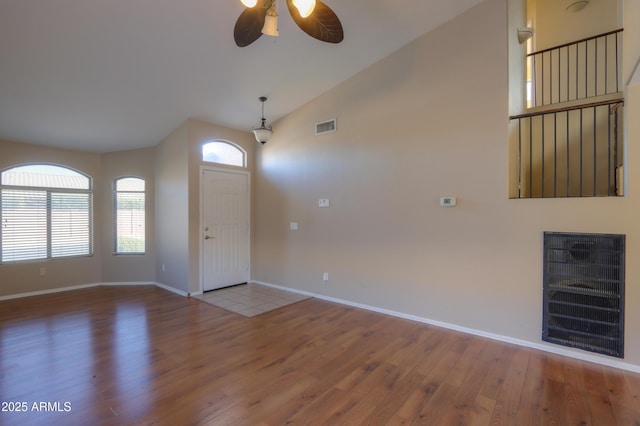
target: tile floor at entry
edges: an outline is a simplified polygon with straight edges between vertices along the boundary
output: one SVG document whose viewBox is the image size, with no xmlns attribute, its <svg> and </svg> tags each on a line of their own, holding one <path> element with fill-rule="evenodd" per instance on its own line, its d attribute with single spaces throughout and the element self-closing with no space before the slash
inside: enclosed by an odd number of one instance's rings
<svg viewBox="0 0 640 426">
<path fill-rule="evenodd" d="M 226 288 L 207 292 L 197 297 L 203 301 L 227 310 L 249 317 L 255 316 L 309 298 L 308 296 L 298 294 L 257 284 L 245 284 Z"/>
</svg>

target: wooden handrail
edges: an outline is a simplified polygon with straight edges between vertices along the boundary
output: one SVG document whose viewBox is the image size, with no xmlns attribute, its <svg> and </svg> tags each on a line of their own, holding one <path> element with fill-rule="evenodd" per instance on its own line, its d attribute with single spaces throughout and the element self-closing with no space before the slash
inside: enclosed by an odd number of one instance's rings
<svg viewBox="0 0 640 426">
<path fill-rule="evenodd" d="M 597 35 L 585 38 L 575 41 L 563 44 L 545 49 L 530 53 L 526 55 L 527 57 L 532 56 L 554 50 L 584 42 L 614 34 L 618 33 L 623 31 L 623 28 L 607 32 Z"/>
<path fill-rule="evenodd" d="M 619 98 L 617 99 L 609 100 L 571 106 L 562 107 L 540 111 L 510 116 L 509 119 L 511 120 L 515 119 L 519 119 L 543 115 L 556 113 L 576 110 L 601 106 L 607 105 L 624 104 L 624 98 Z"/>
</svg>

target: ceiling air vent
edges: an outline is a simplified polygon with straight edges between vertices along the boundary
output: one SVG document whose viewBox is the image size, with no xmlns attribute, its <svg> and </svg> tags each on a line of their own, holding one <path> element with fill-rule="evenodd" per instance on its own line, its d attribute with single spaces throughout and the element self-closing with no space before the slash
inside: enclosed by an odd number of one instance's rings
<svg viewBox="0 0 640 426">
<path fill-rule="evenodd" d="M 336 120 L 335 118 L 330 120 L 319 123 L 316 123 L 315 134 L 319 135 L 336 131 Z"/>
</svg>

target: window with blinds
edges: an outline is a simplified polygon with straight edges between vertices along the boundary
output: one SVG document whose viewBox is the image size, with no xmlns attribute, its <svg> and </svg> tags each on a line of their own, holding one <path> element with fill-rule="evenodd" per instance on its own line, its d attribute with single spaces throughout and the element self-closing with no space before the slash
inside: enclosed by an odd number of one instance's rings
<svg viewBox="0 0 640 426">
<path fill-rule="evenodd" d="M 145 254 L 145 180 L 133 177 L 126 177 L 115 180 L 114 187 L 115 231 L 115 242 L 114 253 L 119 254 Z"/>
<path fill-rule="evenodd" d="M 3 171 L 0 175 L 0 244 L 1 262 L 6 263 L 78 256 L 89 256 L 93 254 L 92 194 L 90 178 L 69 168 L 51 165 L 26 165 L 16 167 Z"/>
</svg>

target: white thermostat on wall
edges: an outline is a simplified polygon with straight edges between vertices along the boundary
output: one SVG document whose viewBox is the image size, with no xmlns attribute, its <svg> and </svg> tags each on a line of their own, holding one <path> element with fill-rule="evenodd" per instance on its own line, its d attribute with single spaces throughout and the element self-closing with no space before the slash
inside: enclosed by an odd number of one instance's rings
<svg viewBox="0 0 640 426">
<path fill-rule="evenodd" d="M 455 207 L 457 203 L 456 197 L 443 197 L 441 198 L 440 199 L 440 206 L 445 207 Z"/>
</svg>

